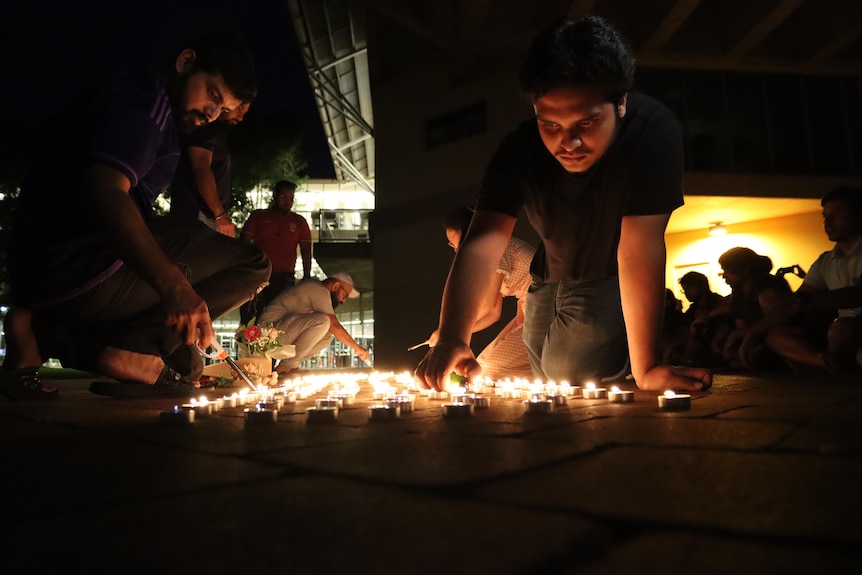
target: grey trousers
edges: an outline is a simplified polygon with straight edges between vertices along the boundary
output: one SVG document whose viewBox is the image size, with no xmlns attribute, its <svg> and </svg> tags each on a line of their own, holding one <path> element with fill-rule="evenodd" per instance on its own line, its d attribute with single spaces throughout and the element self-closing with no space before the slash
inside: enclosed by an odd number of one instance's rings
<svg viewBox="0 0 862 575">
<path fill-rule="evenodd" d="M 301 362 L 317 354 L 328 346 L 332 338 L 330 329 L 331 323 L 330 317 L 324 313 L 297 313 L 284 316 L 273 323 L 274 327 L 285 332 L 279 336 L 279 341 L 284 345 L 295 345 L 295 354 L 293 358 L 281 360 L 279 365 L 294 368 L 298 367 Z"/>
<path fill-rule="evenodd" d="M 589 379 L 599 379 L 616 375 L 627 366 L 628 358 L 626 335 L 620 300 L 618 277 L 590 280 L 564 280 L 554 283 L 533 283 L 527 295 L 523 334 L 534 375 L 544 380 L 567 381 L 574 384 Z"/>
<path fill-rule="evenodd" d="M 97 286 L 69 300 L 34 312 L 33 328 L 43 355 L 59 358 L 65 366 L 92 370 L 95 357 L 107 346 L 148 354 L 166 356 L 182 345 L 182 341 L 165 322 L 165 316 L 158 293 L 127 266 L 123 266 Z M 182 269 L 197 293 L 207 304 L 212 318 L 217 318 L 249 300 L 261 284 L 269 280 L 270 261 L 259 248 L 249 243 L 217 233 L 200 222 L 181 224 L 159 218 L 149 226 L 154 237 L 168 257 Z"/>
</svg>

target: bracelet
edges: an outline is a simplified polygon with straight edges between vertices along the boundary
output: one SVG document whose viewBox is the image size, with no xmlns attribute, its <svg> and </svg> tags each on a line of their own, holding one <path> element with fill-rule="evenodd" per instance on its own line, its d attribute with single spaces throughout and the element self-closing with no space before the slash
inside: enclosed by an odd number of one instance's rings
<svg viewBox="0 0 862 575">
<path fill-rule="evenodd" d="M 214 216 L 215 221 L 216 220 L 226 217 L 226 212 L 223 212 L 218 215 Z"/>
</svg>

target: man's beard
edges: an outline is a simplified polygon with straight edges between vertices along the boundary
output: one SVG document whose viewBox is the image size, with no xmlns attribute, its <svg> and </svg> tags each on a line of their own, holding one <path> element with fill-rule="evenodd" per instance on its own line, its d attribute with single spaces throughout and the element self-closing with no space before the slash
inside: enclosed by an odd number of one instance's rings
<svg viewBox="0 0 862 575">
<path fill-rule="evenodd" d="M 336 294 L 331 292 L 330 295 L 331 300 L 333 309 L 337 308 L 341 303 L 342 302 L 339 302 Z"/>
<path fill-rule="evenodd" d="M 182 133 L 188 133 L 207 124 L 209 120 L 207 116 L 201 111 L 184 109 L 185 104 L 186 88 L 190 77 L 186 74 L 171 78 L 167 82 L 167 88 L 171 104 L 173 114 L 177 128 Z M 196 120 L 200 120 L 200 124 L 196 124 Z"/>
</svg>

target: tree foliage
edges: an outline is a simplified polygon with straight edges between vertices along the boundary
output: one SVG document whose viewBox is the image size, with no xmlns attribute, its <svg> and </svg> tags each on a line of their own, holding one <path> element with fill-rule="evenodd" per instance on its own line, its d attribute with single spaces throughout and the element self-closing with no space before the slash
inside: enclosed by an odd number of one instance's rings
<svg viewBox="0 0 862 575">
<path fill-rule="evenodd" d="M 7 273 L 7 253 L 9 242 L 9 235 L 15 206 L 25 174 L 31 160 L 33 144 L 32 132 L 22 125 L 5 123 L 0 126 L 0 305 L 5 306 L 10 305 L 10 297 Z"/>
<path fill-rule="evenodd" d="M 230 214 L 234 223 L 241 226 L 254 208 L 249 198 L 249 193 L 259 186 L 270 191 L 277 181 L 285 179 L 300 184 L 308 178 L 301 175 L 308 163 L 302 152 L 299 135 L 300 131 L 289 115 L 283 111 L 264 115 L 249 114 L 243 122 L 231 130 L 229 141 L 231 153 L 231 174 L 234 204 Z"/>
</svg>

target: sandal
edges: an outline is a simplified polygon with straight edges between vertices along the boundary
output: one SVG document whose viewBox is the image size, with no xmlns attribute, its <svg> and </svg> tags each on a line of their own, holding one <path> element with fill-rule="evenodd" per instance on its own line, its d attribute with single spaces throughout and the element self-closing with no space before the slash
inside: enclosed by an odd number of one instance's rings
<svg viewBox="0 0 862 575">
<path fill-rule="evenodd" d="M 163 397 L 167 398 L 190 397 L 198 391 L 197 387 L 190 383 L 179 373 L 166 364 L 163 368 L 154 384 L 144 384 L 139 382 L 119 381 L 97 381 L 90 383 L 89 392 L 97 394 L 120 398 L 146 398 Z"/>
<path fill-rule="evenodd" d="M 0 369 L 0 393 L 10 399 L 15 400 L 51 400 L 57 398 L 60 392 L 56 388 L 50 391 L 46 390 L 39 378 L 38 372 L 38 368 L 29 367 L 12 371 L 3 369 Z"/>
<path fill-rule="evenodd" d="M 162 358 L 165 364 L 178 373 L 188 382 L 197 382 L 203 374 L 203 361 L 196 345 L 181 345 L 170 354 Z"/>
</svg>

